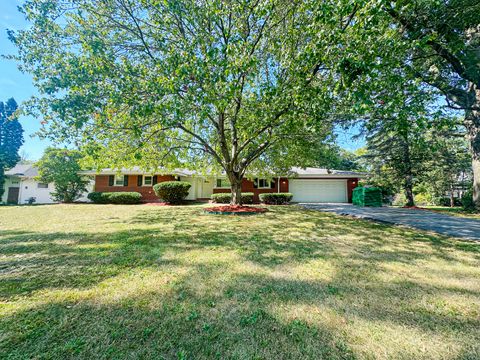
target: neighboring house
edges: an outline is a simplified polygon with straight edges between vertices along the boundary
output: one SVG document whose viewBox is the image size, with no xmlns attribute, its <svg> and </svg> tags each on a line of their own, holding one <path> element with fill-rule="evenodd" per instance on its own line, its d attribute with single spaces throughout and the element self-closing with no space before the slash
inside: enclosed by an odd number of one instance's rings
<svg viewBox="0 0 480 360">
<path fill-rule="evenodd" d="M 293 193 L 293 202 L 337 202 L 342 203 L 351 202 L 353 189 L 357 186 L 359 178 L 364 177 L 363 173 L 348 171 L 330 170 L 318 168 L 293 168 L 288 175 L 277 177 L 271 180 L 259 178 L 250 180 L 244 179 L 242 185 L 242 192 L 254 192 L 254 201 L 259 202 L 258 195 L 262 193 L 283 192 Z M 213 193 L 230 192 L 230 185 L 226 177 L 204 176 L 192 171 L 182 170 L 173 171 L 169 174 L 154 174 L 144 172 L 137 168 L 119 170 L 111 169 L 104 169 L 98 172 L 94 171 L 83 171 L 82 174 L 95 176 L 94 189 L 99 192 L 110 192 L 133 191 L 141 193 L 144 201 L 159 201 L 153 190 L 153 184 L 165 181 L 186 181 L 192 183 L 187 200 L 200 200 L 209 199 Z"/>
<path fill-rule="evenodd" d="M 54 183 L 45 184 L 35 179 L 38 175 L 38 170 L 35 166 L 27 164 L 17 164 L 15 167 L 5 172 L 6 180 L 4 185 L 5 191 L 0 201 L 0 203 L 19 204 L 28 204 L 31 199 L 35 199 L 34 204 L 48 204 L 55 203 L 51 197 L 51 193 L 55 190 Z M 88 201 L 86 192 L 78 201 Z M 88 187 L 90 192 L 93 188 L 93 182 Z"/>
<path fill-rule="evenodd" d="M 21 204 L 25 204 L 29 202 L 29 199 L 34 198 L 36 203 L 43 204 L 53 203 L 54 201 L 50 198 L 50 194 L 54 189 L 53 183 L 48 184 L 37 181 L 35 178 L 38 174 L 38 169 L 32 165 L 24 164 L 17 164 L 15 167 L 5 172 L 6 178 L 4 186 L 5 190 L 0 203 Z"/>
</svg>

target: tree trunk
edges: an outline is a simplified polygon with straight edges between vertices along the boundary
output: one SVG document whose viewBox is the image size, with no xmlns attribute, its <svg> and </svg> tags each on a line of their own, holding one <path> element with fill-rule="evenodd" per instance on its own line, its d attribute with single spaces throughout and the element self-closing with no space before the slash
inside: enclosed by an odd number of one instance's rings
<svg viewBox="0 0 480 360">
<path fill-rule="evenodd" d="M 3 164 L 0 164 L 0 202 L 1 204 L 1 200 L 5 191 L 4 185 L 5 183 L 5 176 L 4 171 Z"/>
<path fill-rule="evenodd" d="M 230 180 L 231 182 L 231 192 L 232 196 L 231 201 L 231 205 L 242 205 L 241 187 L 242 179 L 237 177 L 232 177 L 234 178 Z"/>
<path fill-rule="evenodd" d="M 452 184 L 450 187 L 450 207 L 452 207 L 452 209 L 455 205 L 454 192 L 454 188 Z"/>
<path fill-rule="evenodd" d="M 473 181 L 473 201 L 477 210 L 480 211 L 480 109 L 480 98 L 480 89 L 475 88 L 472 84 L 471 93 L 475 95 L 475 100 L 471 110 L 467 110 L 465 116 L 465 125 L 468 132 L 467 136 L 470 143 L 472 159 Z"/>
<path fill-rule="evenodd" d="M 403 157 L 405 169 L 404 172 L 405 179 L 404 186 L 405 193 L 407 202 L 406 201 L 406 206 L 410 207 L 414 206 L 413 183 L 412 166 L 410 154 L 409 141 L 408 134 L 406 134 L 404 138 L 404 144 L 403 148 L 404 152 Z"/>
<path fill-rule="evenodd" d="M 406 199 L 407 201 L 406 206 L 411 207 L 415 205 L 414 202 L 413 187 L 413 183 L 412 178 L 409 174 L 406 178 L 405 185 L 405 189 Z"/>
</svg>

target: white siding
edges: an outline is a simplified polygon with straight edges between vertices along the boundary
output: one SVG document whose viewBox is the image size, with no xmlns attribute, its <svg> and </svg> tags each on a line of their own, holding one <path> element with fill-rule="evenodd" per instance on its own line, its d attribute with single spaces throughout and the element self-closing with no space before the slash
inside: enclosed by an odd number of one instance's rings
<svg viewBox="0 0 480 360">
<path fill-rule="evenodd" d="M 8 188 L 11 187 L 20 187 L 21 179 L 17 177 L 8 176 L 5 178 L 4 189 L 4 193 L 1 199 L 0 200 L 1 203 L 6 203 L 8 195 Z"/>
<path fill-rule="evenodd" d="M 185 182 L 189 182 L 191 185 L 188 196 L 187 196 L 186 200 L 196 200 L 197 183 L 196 178 L 190 177 L 181 177 L 180 180 Z"/>
<path fill-rule="evenodd" d="M 28 198 L 32 197 L 36 198 L 35 204 L 45 204 L 54 203 L 50 196 L 50 192 L 54 191 L 54 187 L 53 183 L 48 184 L 48 188 L 39 188 L 38 185 L 39 182 L 31 178 L 24 178 L 21 182 L 19 198 L 19 204 L 24 204 L 28 203 Z"/>
<path fill-rule="evenodd" d="M 87 191 L 78 199 L 75 201 L 82 202 L 91 202 L 90 199 L 87 198 L 88 193 L 93 192 L 94 190 L 95 181 L 96 180 L 92 179 L 88 182 L 90 183 L 86 185 Z"/>
</svg>

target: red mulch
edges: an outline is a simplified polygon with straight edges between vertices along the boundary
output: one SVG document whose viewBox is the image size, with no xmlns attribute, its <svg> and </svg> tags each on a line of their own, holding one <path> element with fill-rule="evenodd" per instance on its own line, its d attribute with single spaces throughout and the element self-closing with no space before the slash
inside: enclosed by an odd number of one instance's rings
<svg viewBox="0 0 480 360">
<path fill-rule="evenodd" d="M 144 203 L 144 205 L 149 206 L 170 206 L 170 204 L 169 203 L 161 202 L 146 202 L 148 203 Z"/>
<path fill-rule="evenodd" d="M 253 212 L 262 213 L 267 211 L 267 209 L 265 208 L 247 206 L 231 205 L 227 205 L 223 206 L 217 206 L 203 209 L 206 211 L 211 212 L 223 212 L 236 213 Z"/>
<path fill-rule="evenodd" d="M 403 206 L 402 208 L 410 209 L 419 210 L 428 210 L 417 206 Z"/>
</svg>

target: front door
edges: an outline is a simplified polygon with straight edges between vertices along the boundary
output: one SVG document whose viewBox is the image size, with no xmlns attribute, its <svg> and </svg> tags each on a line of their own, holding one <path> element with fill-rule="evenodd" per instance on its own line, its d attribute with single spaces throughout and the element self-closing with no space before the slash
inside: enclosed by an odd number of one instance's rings
<svg viewBox="0 0 480 360">
<path fill-rule="evenodd" d="M 19 192 L 19 187 L 9 187 L 8 190 L 7 203 L 12 204 L 18 204 Z"/>
<path fill-rule="evenodd" d="M 201 197 L 201 198 L 206 199 L 210 199 L 210 198 L 213 193 L 213 184 L 214 178 L 207 178 L 205 179 L 201 179 L 202 186 Z"/>
</svg>

